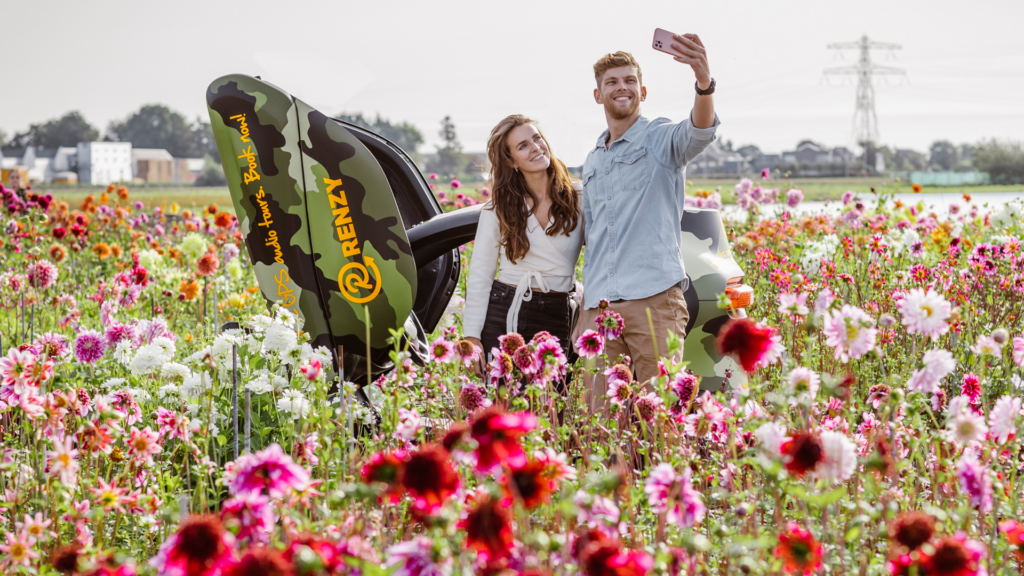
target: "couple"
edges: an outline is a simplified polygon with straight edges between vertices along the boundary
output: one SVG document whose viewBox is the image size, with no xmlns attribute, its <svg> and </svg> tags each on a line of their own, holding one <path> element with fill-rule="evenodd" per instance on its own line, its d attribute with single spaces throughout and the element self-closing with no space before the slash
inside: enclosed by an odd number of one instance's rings
<svg viewBox="0 0 1024 576">
<path fill-rule="evenodd" d="M 605 344 L 609 360 L 627 354 L 640 383 L 658 375 L 658 367 L 647 316 L 649 308 L 657 340 L 664 343 L 670 331 L 683 338 L 688 317 L 682 286 L 685 276 L 682 262 L 680 225 L 684 207 L 685 166 L 713 141 L 719 122 L 713 108 L 713 85 L 703 44 L 695 34 L 674 35 L 675 60 L 691 67 L 696 77 L 695 103 L 689 119 L 675 124 L 664 118 L 650 120 L 640 115 L 640 103 L 646 98 L 640 67 L 630 53 L 607 54 L 594 65 L 596 103 L 603 105 L 608 126 L 585 161 L 581 182 L 573 182 L 563 162 L 552 156 L 549 144 L 532 120 L 518 114 L 505 118 L 492 130 L 487 149 L 492 168 L 492 198 L 481 211 L 468 278 L 463 324 L 465 337 L 487 352 L 498 345 L 498 336 L 516 331 L 528 339 L 544 329 L 558 338 L 567 356 L 572 358 L 573 335 L 595 326 L 602 298 L 624 319 L 625 329 L 621 337 Z M 575 328 L 574 271 L 584 242 L 584 309 Z M 601 372 L 590 383 L 591 403 L 604 408 L 607 384 Z"/>
</svg>

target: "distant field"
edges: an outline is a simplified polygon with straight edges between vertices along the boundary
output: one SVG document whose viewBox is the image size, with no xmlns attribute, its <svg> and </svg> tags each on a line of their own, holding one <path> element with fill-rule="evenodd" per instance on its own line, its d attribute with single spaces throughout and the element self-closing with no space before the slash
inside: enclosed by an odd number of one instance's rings
<svg viewBox="0 0 1024 576">
<path fill-rule="evenodd" d="M 836 178 L 832 179 L 784 179 L 754 180 L 755 184 L 768 188 L 779 188 L 783 194 L 791 188 L 799 188 L 804 192 L 806 200 L 837 200 L 847 189 L 860 193 L 869 193 L 872 186 L 878 191 L 901 192 L 911 192 L 911 185 L 884 178 Z M 222 211 L 234 212 L 234 210 L 227 187 L 168 186 L 129 186 L 131 201 L 141 200 L 148 208 L 176 203 L 182 208 L 196 208 L 217 204 Z M 57 200 L 67 202 L 73 207 L 80 204 L 88 194 L 100 194 L 104 189 L 100 187 L 36 186 L 36 192 L 51 192 Z M 687 189 L 691 194 L 699 190 L 717 190 L 720 186 L 723 199 L 727 204 L 734 201 L 733 188 L 739 180 L 715 179 L 691 179 Z M 1024 185 L 985 186 L 924 187 L 922 193 L 952 193 L 1011 192 L 1024 191 Z M 468 183 L 460 190 L 474 196 L 484 184 L 477 182 Z M 441 185 L 437 189 L 452 192 L 447 186 Z"/>
<path fill-rule="evenodd" d="M 783 194 L 791 188 L 798 188 L 804 192 L 806 200 L 836 200 L 849 189 L 859 193 L 869 193 L 872 186 L 878 191 L 897 192 L 911 192 L 911 186 L 905 182 L 897 183 L 892 178 L 873 178 L 792 179 L 771 179 L 767 180 L 753 179 L 755 184 L 768 188 L 778 188 Z M 1023 185 L 986 185 L 975 186 L 924 187 L 921 193 L 951 193 L 956 194 L 990 192 L 1015 192 L 1024 190 Z M 723 200 L 728 203 L 734 202 L 733 188 L 740 179 L 731 180 L 716 179 L 714 180 L 692 179 L 687 191 L 706 190 L 715 190 L 720 186 Z"/>
<path fill-rule="evenodd" d="M 188 186 L 146 187 L 135 187 L 129 186 L 129 202 L 140 200 L 149 208 L 165 205 L 169 206 L 175 202 L 182 208 L 193 208 L 205 207 L 215 203 L 222 211 L 234 212 L 229 192 L 227 187 L 192 187 Z M 103 188 L 84 188 L 62 187 L 43 188 L 37 187 L 36 192 L 51 192 L 56 200 L 68 202 L 70 206 L 74 207 L 81 204 L 85 197 L 90 194 L 100 195 L 104 190 Z"/>
</svg>

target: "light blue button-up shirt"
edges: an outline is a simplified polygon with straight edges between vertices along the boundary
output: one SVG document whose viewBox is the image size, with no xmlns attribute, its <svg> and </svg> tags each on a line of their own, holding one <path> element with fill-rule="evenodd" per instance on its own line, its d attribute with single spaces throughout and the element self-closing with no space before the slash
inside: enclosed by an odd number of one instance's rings
<svg viewBox="0 0 1024 576">
<path fill-rule="evenodd" d="M 586 243 L 583 270 L 585 309 L 595 308 L 601 299 L 616 300 L 636 300 L 654 295 L 682 282 L 685 276 L 681 252 L 681 221 L 684 211 L 685 167 L 713 141 L 720 122 L 716 114 L 713 127 L 695 129 L 690 118 L 677 124 L 663 117 L 651 121 L 641 115 L 624 135 L 605 147 L 609 132 L 604 131 L 585 161 L 582 172 Z"/>
</svg>

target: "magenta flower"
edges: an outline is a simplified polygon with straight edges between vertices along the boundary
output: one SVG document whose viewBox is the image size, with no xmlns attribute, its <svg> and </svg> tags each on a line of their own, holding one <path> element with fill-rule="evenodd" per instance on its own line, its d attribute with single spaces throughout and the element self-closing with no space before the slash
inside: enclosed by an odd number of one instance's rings
<svg viewBox="0 0 1024 576">
<path fill-rule="evenodd" d="M 302 467 L 296 464 L 290 456 L 286 455 L 278 444 L 274 443 L 267 448 L 254 454 L 249 454 L 239 457 L 234 466 L 235 476 L 229 484 L 231 494 L 236 495 L 261 492 L 265 488 L 271 497 L 280 498 L 289 494 L 291 490 L 304 490 L 309 483 L 310 479 L 309 473 Z"/>
<path fill-rule="evenodd" d="M 1024 367 L 1024 338 L 1020 337 L 1015 337 L 1012 342 L 1013 352 L 1013 362 L 1019 366 L 1017 367 Z"/>
<path fill-rule="evenodd" d="M 461 183 L 458 179 L 453 179 L 450 184 L 453 189 L 457 189 L 461 187 Z"/>
<path fill-rule="evenodd" d="M 991 480 L 988 470 L 980 464 L 973 450 L 967 449 L 957 465 L 957 474 L 962 491 L 969 496 L 970 505 L 978 510 L 983 514 L 991 513 L 993 506 L 993 492 Z"/>
<path fill-rule="evenodd" d="M 841 195 L 840 199 L 844 205 L 848 204 L 853 200 L 855 196 L 855 192 L 848 190 Z"/>
<path fill-rule="evenodd" d="M 604 353 L 604 339 L 600 334 L 593 330 L 588 329 L 579 337 L 575 343 L 580 355 L 586 358 L 594 358 Z"/>
<path fill-rule="evenodd" d="M 449 572 L 434 562 L 433 541 L 425 536 L 416 536 L 411 540 L 391 546 L 384 552 L 387 559 L 386 566 L 397 567 L 391 576 L 442 576 Z"/>
<path fill-rule="evenodd" d="M 222 521 L 227 528 L 237 528 L 237 535 L 239 539 L 253 543 L 268 543 L 276 521 L 276 517 L 268 497 L 258 493 L 249 493 L 236 496 L 224 502 L 221 512 Z"/>
<path fill-rule="evenodd" d="M 598 333 L 606 340 L 615 340 L 621 335 L 624 328 L 624 322 L 621 316 L 617 313 L 609 309 L 605 309 L 595 320 L 598 326 Z"/>
<path fill-rule="evenodd" d="M 768 168 L 763 168 L 761 171 L 761 179 L 768 179 L 770 175 L 770 169 Z"/>
<path fill-rule="evenodd" d="M 690 467 L 686 467 L 678 478 L 680 483 L 680 494 L 675 507 L 669 510 L 667 521 L 678 525 L 683 528 L 690 528 L 701 522 L 706 512 L 706 507 L 702 500 L 700 492 L 695 489 L 692 484 Z"/>
<path fill-rule="evenodd" d="M 432 361 L 441 364 L 446 364 L 451 362 L 455 356 L 455 344 L 443 337 L 438 337 L 431 345 L 429 354 Z"/>
<path fill-rule="evenodd" d="M 323 369 L 321 363 L 318 359 L 313 358 L 299 368 L 304 377 L 311 382 L 313 382 L 319 379 L 323 373 Z"/>
<path fill-rule="evenodd" d="M 183 415 L 163 407 L 158 407 L 156 419 L 156 423 L 159 427 L 159 435 L 165 438 L 178 438 L 187 442 L 189 432 L 187 418 Z"/>
<path fill-rule="evenodd" d="M 5 552 L 7 561 L 12 565 L 19 565 L 30 566 L 33 560 L 40 557 L 39 553 L 32 549 L 34 542 L 32 538 L 25 532 L 21 532 L 16 535 L 7 531 L 6 536 L 7 541 L 5 545 L 0 545 L 0 552 Z"/>
<path fill-rule="evenodd" d="M 438 174 L 434 173 L 432 173 L 429 175 L 429 179 L 432 180 L 437 180 L 438 178 Z"/>
<path fill-rule="evenodd" d="M 92 364 L 100 360 L 103 356 L 106 350 L 106 345 L 104 337 L 99 333 L 93 330 L 84 330 L 79 334 L 74 343 L 75 357 L 80 362 L 88 364 Z"/>
<path fill-rule="evenodd" d="M 791 207 L 795 207 L 799 205 L 804 199 L 804 194 L 802 190 L 796 189 L 790 189 L 787 193 L 787 205 Z"/>
<path fill-rule="evenodd" d="M 860 308 L 847 304 L 840 309 L 825 316 L 823 331 L 826 337 L 826 344 L 835 349 L 835 358 L 845 363 L 852 359 L 858 358 L 866 354 L 875 346 L 877 331 L 874 327 L 874 320 Z"/>
<path fill-rule="evenodd" d="M 515 351 L 512 356 L 513 361 L 518 368 L 525 374 L 532 375 L 538 372 L 542 366 L 541 360 L 535 352 L 533 344 L 522 346 Z"/>
</svg>

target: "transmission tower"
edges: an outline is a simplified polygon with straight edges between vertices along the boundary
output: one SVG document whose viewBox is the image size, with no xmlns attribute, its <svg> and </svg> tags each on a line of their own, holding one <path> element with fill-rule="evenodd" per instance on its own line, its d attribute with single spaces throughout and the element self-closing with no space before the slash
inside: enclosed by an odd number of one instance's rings
<svg viewBox="0 0 1024 576">
<path fill-rule="evenodd" d="M 902 48 L 899 44 L 871 41 L 865 34 L 859 41 L 828 44 L 829 49 L 842 50 L 859 49 L 859 57 L 857 65 L 828 68 L 823 72 L 827 75 L 856 76 L 858 81 L 855 113 L 853 121 L 853 134 L 857 143 L 868 142 L 878 142 L 879 137 L 877 116 L 875 110 L 875 101 L 873 75 L 906 77 L 906 72 L 902 69 L 871 63 L 871 50 L 897 50 Z"/>
</svg>

